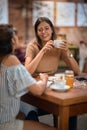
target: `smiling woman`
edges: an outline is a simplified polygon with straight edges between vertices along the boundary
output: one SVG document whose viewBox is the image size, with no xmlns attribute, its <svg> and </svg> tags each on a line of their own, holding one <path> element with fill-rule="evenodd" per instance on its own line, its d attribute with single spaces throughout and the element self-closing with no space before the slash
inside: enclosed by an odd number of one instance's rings
<svg viewBox="0 0 87 130">
<path fill-rule="evenodd" d="M 57 37 L 56 36 L 55 29 L 53 24 L 50 20 L 49 18 L 45 17 L 39 17 L 36 21 L 34 27 L 36 38 L 35 40 L 28 44 L 26 51 L 25 66 L 30 73 L 35 77 L 41 73 L 47 73 L 48 75 L 52 75 L 56 73 L 58 69 L 60 59 L 61 60 L 63 60 L 66 64 L 75 74 L 79 74 L 80 71 L 79 68 L 78 64 L 74 58 L 75 57 L 69 57 L 69 56 L 71 53 L 68 47 L 68 44 L 66 40 L 62 40 L 64 41 L 61 43 L 59 48 L 56 48 L 54 43 L 54 39 L 55 41 Z M 70 118 L 70 130 L 76 130 L 76 117 L 72 118 Z M 37 108 L 34 110 L 38 112 L 36 113 L 39 113 L 39 109 Z M 75 124 L 73 126 L 72 121 L 73 119 L 75 122 Z"/>
<path fill-rule="evenodd" d="M 67 41 L 63 40 L 62 45 L 61 43 L 60 48 L 56 48 L 54 44 L 54 39 L 55 41 L 56 37 L 55 29 L 52 22 L 46 17 L 39 17 L 36 21 L 35 25 L 34 26 L 36 38 L 37 39 L 28 44 L 26 51 L 25 66 L 32 75 L 34 76 L 40 73 L 41 72 L 48 73 L 49 71 L 51 75 L 52 74 L 56 73 L 58 68 L 59 62 L 61 60 L 63 60 L 69 68 L 73 70 L 75 74 L 78 74 L 80 70 L 79 71 L 79 67 L 74 57 L 69 57 L 69 56 L 71 53 L 68 47 L 68 45 Z"/>
</svg>

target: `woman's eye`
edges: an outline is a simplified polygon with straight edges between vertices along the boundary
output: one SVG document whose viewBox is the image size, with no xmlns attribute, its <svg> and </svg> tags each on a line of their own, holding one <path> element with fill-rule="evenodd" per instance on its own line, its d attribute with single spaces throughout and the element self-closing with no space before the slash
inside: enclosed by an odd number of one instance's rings
<svg viewBox="0 0 87 130">
<path fill-rule="evenodd" d="M 46 27 L 45 30 L 48 30 L 49 28 L 50 27 Z"/>
<path fill-rule="evenodd" d="M 49 30 L 49 27 L 47 27 L 43 29 L 38 29 L 38 32 L 41 32 Z"/>
<path fill-rule="evenodd" d="M 44 30 L 40 29 L 37 31 L 41 32 Z"/>
</svg>

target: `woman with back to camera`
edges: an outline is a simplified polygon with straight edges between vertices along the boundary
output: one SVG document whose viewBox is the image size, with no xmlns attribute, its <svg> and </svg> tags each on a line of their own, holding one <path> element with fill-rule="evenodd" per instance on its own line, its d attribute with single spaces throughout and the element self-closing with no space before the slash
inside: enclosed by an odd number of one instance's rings
<svg viewBox="0 0 87 130">
<path fill-rule="evenodd" d="M 13 31 L 13 27 L 10 25 L 0 25 L 0 130 L 35 130 L 33 129 L 40 130 L 56 130 L 56 128 L 51 127 L 37 122 L 31 121 L 27 121 L 17 120 L 16 117 L 19 111 L 20 103 L 20 97 L 24 94 L 28 92 L 30 92 L 33 94 L 42 95 L 46 89 L 47 80 L 48 78 L 47 74 L 40 74 L 40 82 L 35 80 L 26 69 L 20 62 L 14 54 L 13 56 L 14 47 L 15 49 L 16 40 L 15 35 Z"/>
<path fill-rule="evenodd" d="M 72 55 L 68 47 L 67 41 L 63 41 L 59 48 L 56 48 L 54 45 L 54 41 L 56 38 L 55 28 L 54 27 L 51 21 L 46 17 L 40 17 L 36 20 L 34 28 L 35 30 L 36 40 L 35 40 L 28 44 L 26 51 L 25 66 L 30 73 L 34 76 L 36 77 L 38 74 L 42 72 L 43 73 L 53 74 L 57 72 L 58 67 L 60 59 L 61 60 L 63 60 L 67 65 L 70 69 L 74 71 L 75 75 L 78 75 L 80 72 L 79 67 L 76 61 Z M 72 117 L 74 118 L 70 118 L 70 130 L 76 130 L 76 117 Z M 72 123 L 73 121 L 73 125 Z"/>
</svg>

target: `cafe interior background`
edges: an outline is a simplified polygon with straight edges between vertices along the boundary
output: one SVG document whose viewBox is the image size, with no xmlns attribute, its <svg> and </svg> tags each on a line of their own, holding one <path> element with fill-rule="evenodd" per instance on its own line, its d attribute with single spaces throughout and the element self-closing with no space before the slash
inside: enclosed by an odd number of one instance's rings
<svg viewBox="0 0 87 130">
<path fill-rule="evenodd" d="M 58 38 L 65 39 L 67 40 L 69 44 L 69 48 L 70 48 L 75 58 L 79 64 L 81 72 L 87 72 L 87 0 L 0 0 L 0 23 L 8 23 L 13 24 L 16 29 L 17 27 L 20 44 L 24 43 L 25 44 L 29 43 L 34 37 L 35 36 L 33 28 L 35 21 L 38 17 L 39 16 L 47 16 L 53 23 L 55 27 Z M 64 62 L 61 61 L 59 67 L 59 71 L 64 71 L 67 67 Z"/>
</svg>

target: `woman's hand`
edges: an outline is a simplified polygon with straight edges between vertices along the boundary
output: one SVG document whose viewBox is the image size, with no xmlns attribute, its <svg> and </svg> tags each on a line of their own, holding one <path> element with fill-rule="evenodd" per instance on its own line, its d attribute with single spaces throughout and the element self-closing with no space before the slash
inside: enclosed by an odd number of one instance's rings
<svg viewBox="0 0 87 130">
<path fill-rule="evenodd" d="M 39 75 L 41 80 L 46 81 L 47 83 L 48 79 L 48 74 L 44 73 L 40 73 Z"/>
<path fill-rule="evenodd" d="M 46 53 L 46 52 L 52 50 L 50 49 L 54 48 L 54 42 L 51 40 L 49 41 L 43 46 L 42 50 Z"/>
<path fill-rule="evenodd" d="M 61 49 L 62 49 L 67 52 L 68 50 L 68 43 L 66 41 L 62 41 L 62 42 L 59 47 Z"/>
</svg>

